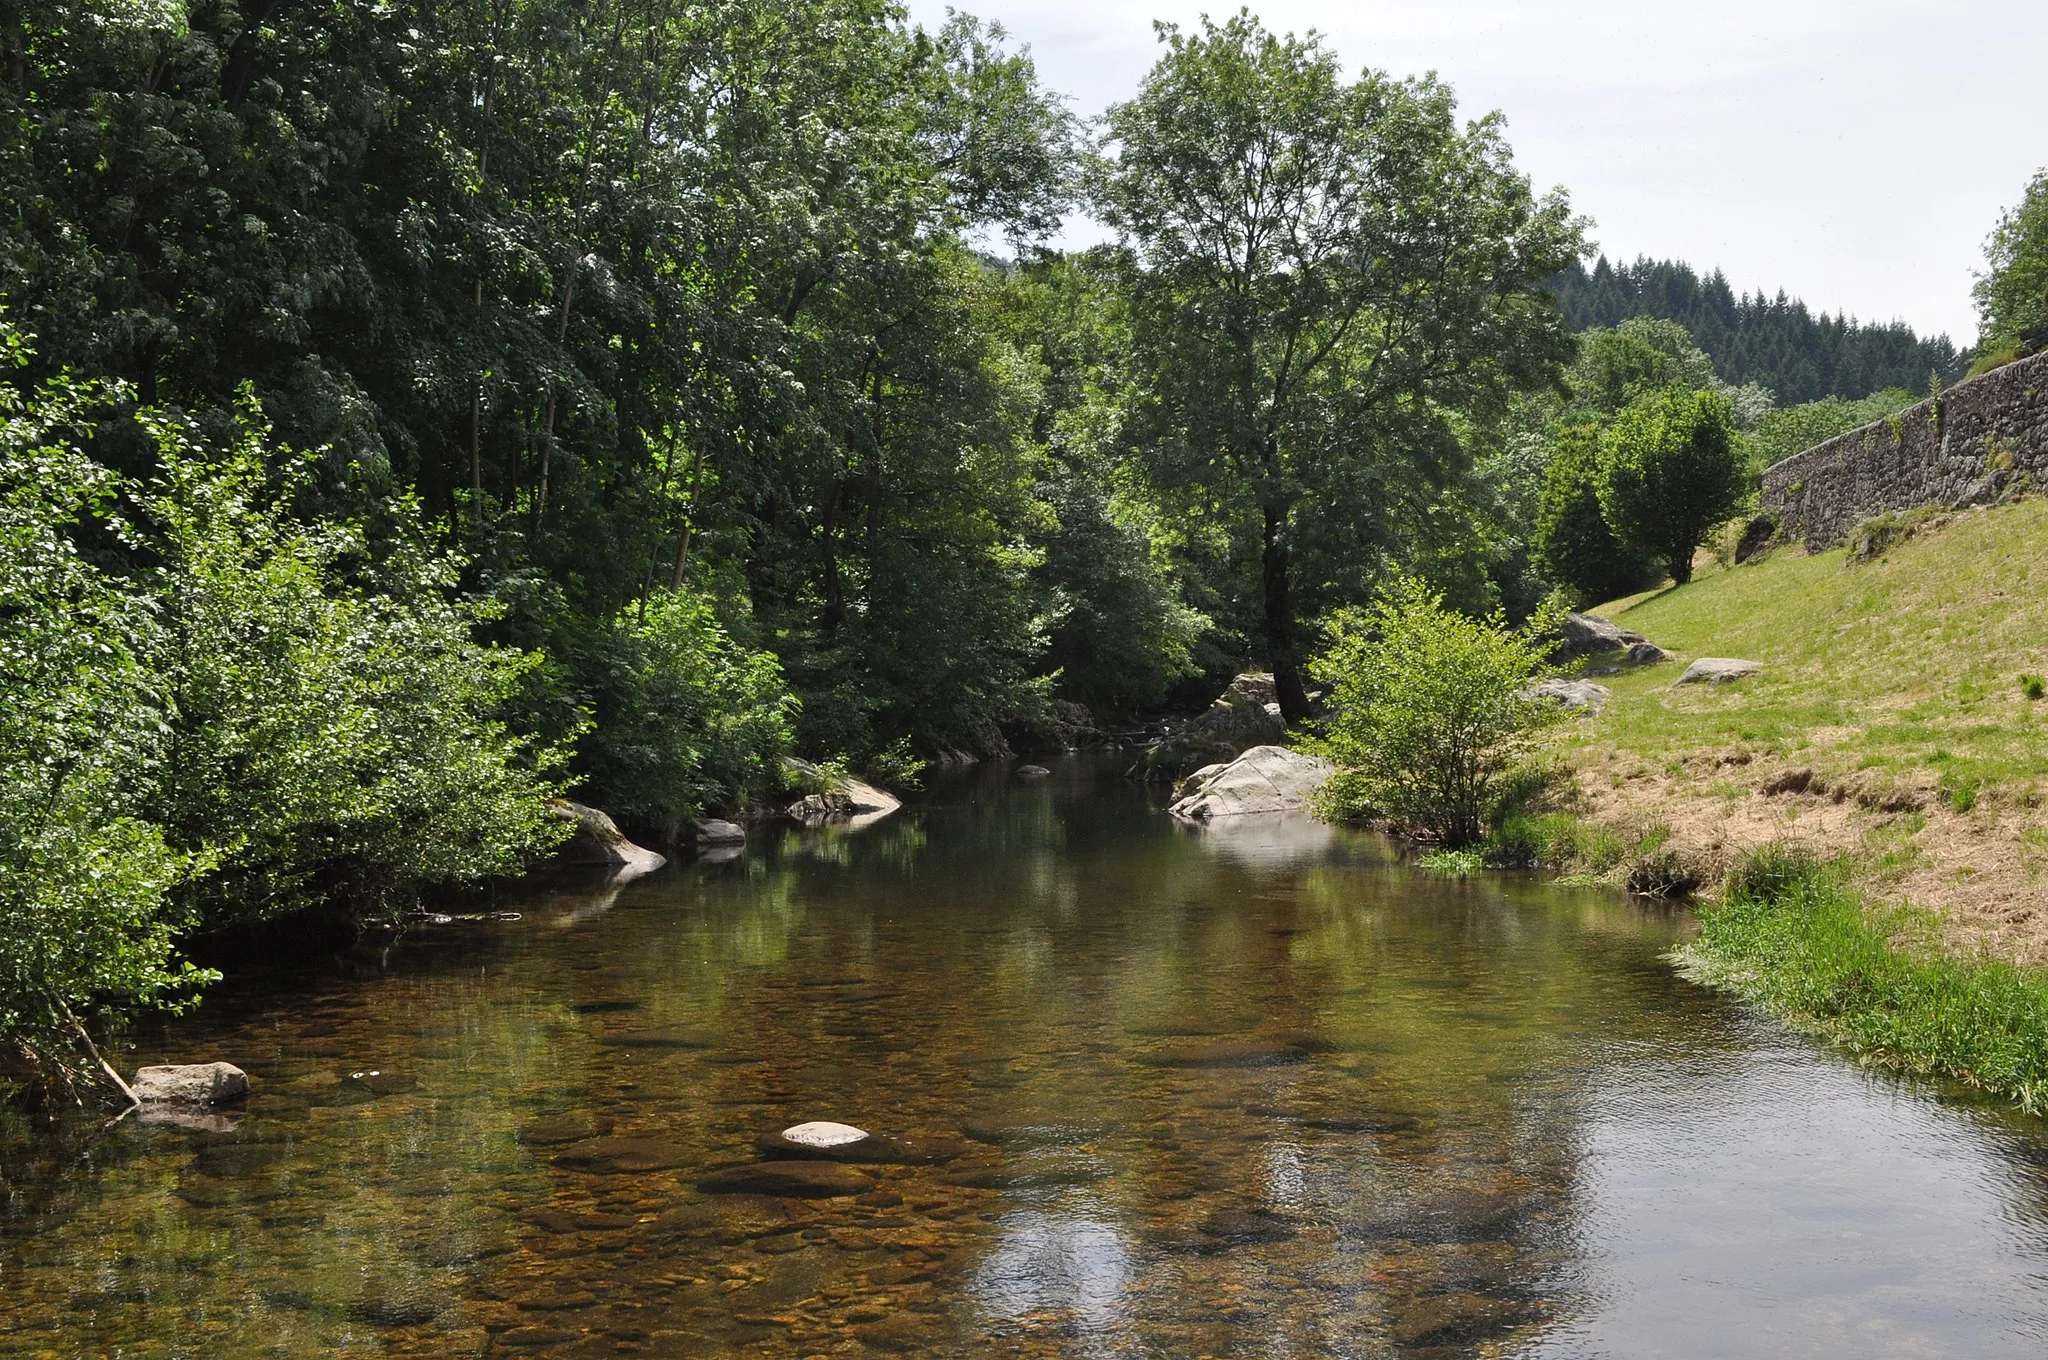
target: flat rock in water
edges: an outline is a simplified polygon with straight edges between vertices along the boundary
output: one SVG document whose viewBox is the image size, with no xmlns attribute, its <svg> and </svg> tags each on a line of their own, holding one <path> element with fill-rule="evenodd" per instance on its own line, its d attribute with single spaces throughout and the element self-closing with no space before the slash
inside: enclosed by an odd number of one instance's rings
<svg viewBox="0 0 2048 1360">
<path fill-rule="evenodd" d="M 658 1139 L 639 1137 L 601 1137 L 580 1142 L 555 1155 L 552 1163 L 563 1168 L 595 1174 L 630 1174 L 669 1169 L 683 1165 L 690 1159 L 683 1149 Z"/>
<path fill-rule="evenodd" d="M 1325 758 L 1305 755 L 1274 745 L 1255 746 L 1205 777 L 1170 807 L 1172 815 L 1186 820 L 1206 821 L 1222 817 L 1296 810 L 1306 807 L 1312 794 L 1333 775 L 1335 766 Z"/>
<path fill-rule="evenodd" d="M 757 1139 L 757 1145 L 764 1155 L 774 1158 L 801 1158 L 876 1165 L 919 1165 L 941 1163 L 958 1155 L 958 1145 L 937 1140 L 900 1138 L 887 1135 L 872 1135 L 856 1142 L 822 1147 L 793 1142 L 782 1135 L 769 1134 Z"/>
<path fill-rule="evenodd" d="M 723 1168 L 707 1173 L 697 1181 L 697 1189 L 708 1194 L 756 1194 L 790 1198 L 828 1198 L 852 1196 L 872 1190 L 876 1183 L 870 1175 L 842 1163 L 820 1160 L 773 1161 Z"/>
<path fill-rule="evenodd" d="M 232 1101 L 248 1095 L 248 1078 L 242 1069 L 223 1061 L 198 1064 L 152 1066 L 140 1068 L 132 1084 L 135 1094 L 143 1103 L 202 1107 Z"/>
<path fill-rule="evenodd" d="M 527 1222 L 549 1233 L 560 1234 L 624 1230 L 633 1227 L 638 1220 L 633 1215 L 549 1210 L 543 1210 L 526 1215 Z"/>
<path fill-rule="evenodd" d="M 1020 779 L 1030 780 L 1048 777 L 1051 773 L 1049 769 L 1045 767 L 1031 764 L 1026 764 L 1016 768 L 1014 772 L 1015 776 Z"/>
<path fill-rule="evenodd" d="M 1759 673 L 1763 667 L 1761 662 L 1743 659 L 1706 657 L 1697 659 L 1673 682 L 1674 686 L 1701 683 L 1727 683 Z"/>
<path fill-rule="evenodd" d="M 833 1148 L 863 1141 L 870 1137 L 868 1131 L 851 1125 L 833 1121 L 806 1121 L 783 1129 L 777 1137 L 782 1141 L 794 1145 L 815 1149 Z"/>
</svg>

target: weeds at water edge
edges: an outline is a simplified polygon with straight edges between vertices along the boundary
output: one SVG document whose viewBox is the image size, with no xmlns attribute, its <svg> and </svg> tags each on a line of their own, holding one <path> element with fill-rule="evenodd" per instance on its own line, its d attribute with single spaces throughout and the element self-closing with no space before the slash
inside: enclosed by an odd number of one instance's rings
<svg viewBox="0 0 2048 1360">
<path fill-rule="evenodd" d="M 2033 1113 L 2048 1107 L 2048 979 L 1995 960 L 1938 956 L 1938 921 L 1929 913 L 1908 907 L 1872 910 L 1845 885 L 1846 869 L 1785 847 L 1771 846 L 1747 854 L 1731 871 L 1719 900 L 1699 904 L 1700 935 L 1674 956 L 1688 977 L 1759 1003 L 1801 1028 L 1841 1045 L 1868 1062 L 1924 1076 L 1950 1077 L 2012 1098 Z"/>
</svg>

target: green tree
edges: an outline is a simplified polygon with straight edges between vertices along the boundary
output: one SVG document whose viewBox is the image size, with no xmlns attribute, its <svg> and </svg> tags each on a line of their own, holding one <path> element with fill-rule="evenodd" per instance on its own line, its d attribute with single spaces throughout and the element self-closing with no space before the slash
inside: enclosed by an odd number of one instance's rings
<svg viewBox="0 0 2048 1360">
<path fill-rule="evenodd" d="M 1749 485 L 1746 461 L 1736 445 L 1732 415 L 1725 399 L 1713 392 L 1672 388 L 1639 399 L 1618 414 L 1601 438 L 1601 480 L 1597 494 L 1607 523 L 1621 545 L 1661 561 L 1678 585 L 1690 581 L 1694 553 L 1713 528 L 1738 510 Z"/>
<path fill-rule="evenodd" d="M 1276 37 L 1245 12 L 1192 33 L 1159 25 L 1166 50 L 1132 99 L 1109 110 L 1105 151 L 1094 173 L 1094 204 L 1130 247 L 1135 391 L 1131 437 L 1145 447 L 1165 480 L 1229 517 L 1228 532 L 1247 545 L 1260 641 L 1290 719 L 1306 715 L 1297 633 L 1303 602 L 1295 546 L 1312 537 L 1338 548 L 1351 541 L 1342 526 L 1373 520 L 1405 476 L 1386 465 L 1458 458 L 1457 421 L 1496 414 L 1510 393 L 1554 380 L 1571 342 L 1541 281 L 1578 256 L 1580 231 L 1560 194 L 1537 199 L 1512 165 L 1497 116 L 1459 126 L 1451 92 L 1433 79 L 1397 81 L 1373 72 L 1349 82 L 1316 37 Z"/>
<path fill-rule="evenodd" d="M 2042 171 L 2032 178 L 2019 205 L 2005 212 L 1986 243 L 1986 269 L 1972 290 L 1980 318 L 1979 353 L 1988 355 L 2001 350 L 2014 354 L 2037 352 L 2048 347 L 2048 171 Z"/>
<path fill-rule="evenodd" d="M 1552 448 L 1535 517 L 1534 541 L 1541 563 L 1551 579 L 1570 586 L 1580 606 L 1614 598 L 1640 587 L 1650 565 L 1642 552 L 1624 546 L 1609 527 L 1599 498 L 1604 476 L 1598 426 L 1576 424 L 1551 433 Z"/>
<path fill-rule="evenodd" d="M 1528 695 L 1529 685 L 1547 673 L 1548 633 L 1558 621 L 1554 610 L 1540 610 L 1522 631 L 1509 630 L 1501 613 L 1479 620 L 1446 608 L 1442 597 L 1414 578 L 1400 577 L 1388 584 L 1368 609 L 1342 612 L 1330 621 L 1331 647 L 1312 663 L 1312 674 L 1328 687 L 1331 714 L 1324 748 L 1345 773 L 1337 787 L 1383 816 L 1425 833 L 1452 850 L 1480 840 L 1507 776 L 1527 757 L 1532 736 L 1562 712 L 1557 704 Z"/>
</svg>

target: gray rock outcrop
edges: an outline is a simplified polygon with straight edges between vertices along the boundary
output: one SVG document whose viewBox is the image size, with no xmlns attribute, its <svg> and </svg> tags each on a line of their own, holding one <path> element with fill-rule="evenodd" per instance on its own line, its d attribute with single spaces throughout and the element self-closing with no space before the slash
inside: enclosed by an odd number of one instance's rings
<svg viewBox="0 0 2048 1360">
<path fill-rule="evenodd" d="M 1662 660 L 1665 654 L 1639 634 L 1595 615 L 1571 613 L 1565 616 L 1556 635 L 1560 641 L 1552 658 L 1562 664 L 1618 652 L 1628 653 L 1630 662 L 1634 662 L 1636 647 L 1650 647 L 1655 654 L 1652 660 Z"/>
<path fill-rule="evenodd" d="M 1697 659 L 1673 682 L 1674 686 L 1702 683 L 1727 683 L 1760 673 L 1763 663 L 1743 659 L 1706 657 Z"/>
<path fill-rule="evenodd" d="M 901 802 L 885 791 L 850 775 L 830 774 L 808 761 L 785 756 L 782 764 L 805 785 L 813 790 L 789 805 L 785 812 L 794 819 L 810 826 L 836 822 L 866 825 L 900 810 Z"/>
<path fill-rule="evenodd" d="M 240 1068 L 224 1061 L 198 1064 L 151 1066 L 139 1069 L 132 1086 L 135 1096 L 145 1105 L 175 1106 L 198 1110 L 244 1098 L 249 1092 L 248 1078 Z"/>
<path fill-rule="evenodd" d="M 664 856 L 633 843 L 604 811 L 567 800 L 553 800 L 549 810 L 558 819 L 571 824 L 574 829 L 570 837 L 556 853 L 556 863 L 568 866 L 606 867 L 641 872 L 657 869 L 667 862 Z"/>
<path fill-rule="evenodd" d="M 703 819 L 692 824 L 694 842 L 700 847 L 737 846 L 745 843 L 745 830 L 733 822 L 717 819 Z"/>
<path fill-rule="evenodd" d="M 1553 678 L 1539 682 L 1523 692 L 1530 699 L 1548 699 L 1571 711 L 1597 715 L 1610 697 L 1610 691 L 1604 686 L 1588 680 Z"/>
<path fill-rule="evenodd" d="M 1336 771 L 1333 763 L 1323 758 L 1301 754 L 1276 745 L 1263 745 L 1249 749 L 1231 761 L 1204 770 L 1198 783 L 1189 779 L 1180 798 L 1169 809 L 1174 816 L 1192 821 L 1296 810 L 1307 806 L 1310 796 Z"/>
<path fill-rule="evenodd" d="M 1274 679 L 1266 673 L 1245 673 L 1238 676 L 1208 710 L 1168 726 L 1159 740 L 1146 750 L 1130 775 L 1151 782 L 1174 782 L 1199 767 L 1228 762 L 1254 747 L 1282 742 L 1287 728 L 1278 704 Z"/>
</svg>

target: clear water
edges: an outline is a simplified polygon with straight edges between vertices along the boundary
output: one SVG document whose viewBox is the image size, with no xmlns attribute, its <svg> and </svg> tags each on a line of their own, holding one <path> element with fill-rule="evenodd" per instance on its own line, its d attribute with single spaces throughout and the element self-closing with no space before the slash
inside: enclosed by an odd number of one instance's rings
<svg viewBox="0 0 2048 1360">
<path fill-rule="evenodd" d="M 517 921 L 455 921 L 340 969 L 239 987 L 146 1041 L 139 1060 L 229 1058 L 250 1070 L 256 1091 L 234 1129 L 137 1127 L 9 1146 L 0 1246 L 0 1353 L 56 1356 L 688 1356 L 1403 1357 L 2038 1356 L 2048 1351 L 2048 1140 L 2040 1123 L 1871 1075 L 1676 977 L 1664 956 L 1686 929 L 1683 913 L 1529 880 L 1434 881 L 1400 867 L 1385 843 L 1286 818 L 1203 832 L 1179 828 L 1109 770 L 1076 760 L 1035 784 L 987 771 L 855 834 L 762 830 L 739 860 L 672 870 L 617 890 L 535 889 Z M 755 1139 L 807 1118 L 849 1121 L 944 1161 L 830 1169 L 860 1193 L 830 1199 L 703 1193 L 701 1177 L 761 1160 Z"/>
</svg>

